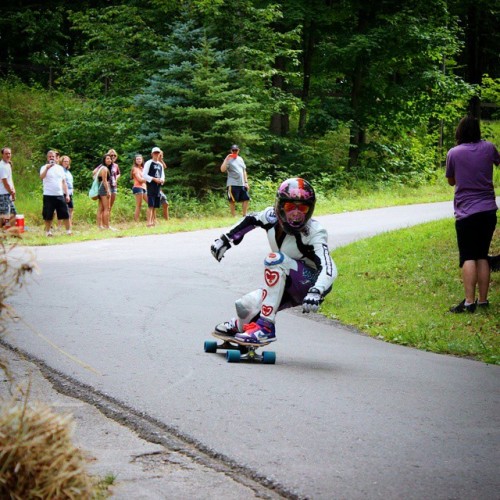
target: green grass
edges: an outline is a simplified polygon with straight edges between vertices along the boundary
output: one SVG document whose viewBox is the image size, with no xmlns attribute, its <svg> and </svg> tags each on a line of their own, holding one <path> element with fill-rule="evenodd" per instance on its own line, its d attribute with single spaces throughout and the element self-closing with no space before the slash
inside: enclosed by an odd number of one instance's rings
<svg viewBox="0 0 500 500">
<path fill-rule="evenodd" d="M 490 291 L 490 309 L 472 314 L 450 314 L 448 308 L 463 299 L 463 293 L 458 262 L 453 218 L 376 236 L 335 250 L 333 256 L 340 272 L 332 293 L 328 295 L 322 307 L 323 314 L 379 339 L 434 352 L 472 358 L 486 362 L 500 364 L 500 273 L 493 273 Z M 492 250 L 500 254 L 500 234 L 496 236 Z"/>
<path fill-rule="evenodd" d="M 75 206 L 73 234 L 70 238 L 65 235 L 63 230 L 56 232 L 54 238 L 46 238 L 41 214 L 42 196 L 41 191 L 27 191 L 21 181 L 17 184 L 18 194 L 16 205 L 18 213 L 24 214 L 26 230 L 22 242 L 28 246 L 40 246 L 69 243 L 87 240 L 169 233 L 230 226 L 238 220 L 229 216 L 229 210 L 222 193 L 218 193 L 201 203 L 177 198 L 169 193 L 171 218 L 168 222 L 161 219 L 161 214 L 158 210 L 158 225 L 154 228 L 145 228 L 145 203 L 142 209 L 142 218 L 140 223 L 133 223 L 133 214 L 135 207 L 134 198 L 124 180 L 125 187 L 121 187 L 112 212 L 112 226 L 120 230 L 116 232 L 102 231 L 97 229 L 95 222 L 97 202 L 89 199 L 86 193 L 78 192 L 74 197 Z M 452 189 L 440 177 L 436 183 L 417 188 L 405 187 L 377 187 L 361 184 L 352 188 L 326 194 L 318 193 L 318 200 L 315 211 L 315 215 L 322 215 L 390 206 L 450 200 L 453 194 Z M 273 203 L 276 186 L 254 181 L 250 210 L 260 210 Z"/>
</svg>

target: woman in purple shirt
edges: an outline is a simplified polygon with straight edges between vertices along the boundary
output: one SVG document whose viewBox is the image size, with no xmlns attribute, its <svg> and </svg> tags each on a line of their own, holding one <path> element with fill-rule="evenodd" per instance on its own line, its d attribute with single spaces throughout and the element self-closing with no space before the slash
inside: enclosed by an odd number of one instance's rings
<svg viewBox="0 0 500 500">
<path fill-rule="evenodd" d="M 490 142 L 481 139 L 479 120 L 468 116 L 462 119 L 458 125 L 455 136 L 457 145 L 448 151 L 446 162 L 446 176 L 450 185 L 455 187 L 454 204 L 456 233 L 459 252 L 459 264 L 462 269 L 462 276 L 465 294 L 465 299 L 457 305 L 451 308 L 449 312 L 458 313 L 466 311 L 472 313 L 479 307 L 485 307 L 489 305 L 487 298 L 490 280 L 490 270 L 488 255 L 490 245 L 497 221 L 497 208 L 493 183 L 493 165 L 500 164 L 500 156 L 495 146 Z M 476 300 L 476 286 L 478 290 L 478 300 Z"/>
</svg>

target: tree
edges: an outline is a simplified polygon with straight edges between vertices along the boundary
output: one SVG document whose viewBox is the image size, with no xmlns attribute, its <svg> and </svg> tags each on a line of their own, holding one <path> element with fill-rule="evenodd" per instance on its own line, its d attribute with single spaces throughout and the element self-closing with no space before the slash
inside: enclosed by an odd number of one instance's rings
<svg viewBox="0 0 500 500">
<path fill-rule="evenodd" d="M 80 41 L 79 52 L 72 57 L 62 80 L 64 84 L 87 96 L 98 97 L 131 96 L 142 87 L 144 80 L 144 73 L 152 69 L 154 63 L 150 53 L 159 48 L 162 37 L 156 34 L 143 17 L 144 12 L 133 6 L 124 4 L 117 6 L 73 12 L 69 11 L 69 19 L 72 23 L 72 30 Z"/>
<path fill-rule="evenodd" d="M 169 50 L 157 52 L 158 68 L 149 78 L 149 86 L 136 99 L 136 105 L 143 111 L 144 121 L 141 140 L 146 145 L 156 144 L 165 149 L 167 162 L 170 167 L 181 167 L 179 175 L 171 174 L 176 182 L 193 189 L 195 193 L 202 192 L 220 184 L 220 174 L 218 168 L 230 144 L 236 142 L 248 148 L 260 142 L 264 124 L 259 103 L 238 84 L 236 73 L 226 65 L 227 53 L 216 50 L 217 39 L 208 37 L 205 29 L 196 25 L 192 19 L 175 23 L 168 41 Z"/>
</svg>

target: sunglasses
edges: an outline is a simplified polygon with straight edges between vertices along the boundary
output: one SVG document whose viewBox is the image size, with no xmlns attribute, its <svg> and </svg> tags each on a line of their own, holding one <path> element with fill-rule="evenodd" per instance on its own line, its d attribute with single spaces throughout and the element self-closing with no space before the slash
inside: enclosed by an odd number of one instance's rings
<svg viewBox="0 0 500 500">
<path fill-rule="evenodd" d="M 301 212 L 305 214 L 307 214 L 310 208 L 308 205 L 299 203 L 289 202 L 285 202 L 283 206 L 285 212 L 290 212 L 295 210 L 299 210 Z"/>
</svg>

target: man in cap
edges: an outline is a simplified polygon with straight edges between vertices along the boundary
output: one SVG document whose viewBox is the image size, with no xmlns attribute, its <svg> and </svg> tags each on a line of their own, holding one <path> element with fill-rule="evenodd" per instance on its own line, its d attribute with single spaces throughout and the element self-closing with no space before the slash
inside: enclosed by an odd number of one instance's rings
<svg viewBox="0 0 500 500">
<path fill-rule="evenodd" d="M 156 209 L 160 207 L 161 199 L 161 187 L 164 183 L 165 179 L 165 174 L 164 172 L 165 164 L 163 160 L 163 153 L 159 147 L 153 147 L 151 153 L 152 159 L 147 161 L 144 167 L 143 174 L 146 184 L 148 202 L 147 217 L 147 226 L 151 227 L 155 225 L 156 217 Z"/>
<path fill-rule="evenodd" d="M 242 204 L 243 217 L 247 215 L 248 205 L 250 198 L 248 192 L 249 189 L 246 166 L 244 160 L 239 154 L 240 149 L 238 145 L 234 144 L 231 147 L 231 151 L 224 160 L 220 168 L 222 173 L 227 173 L 227 197 L 230 207 L 231 215 L 235 217 L 235 206 L 236 202 L 241 202 Z"/>
</svg>

